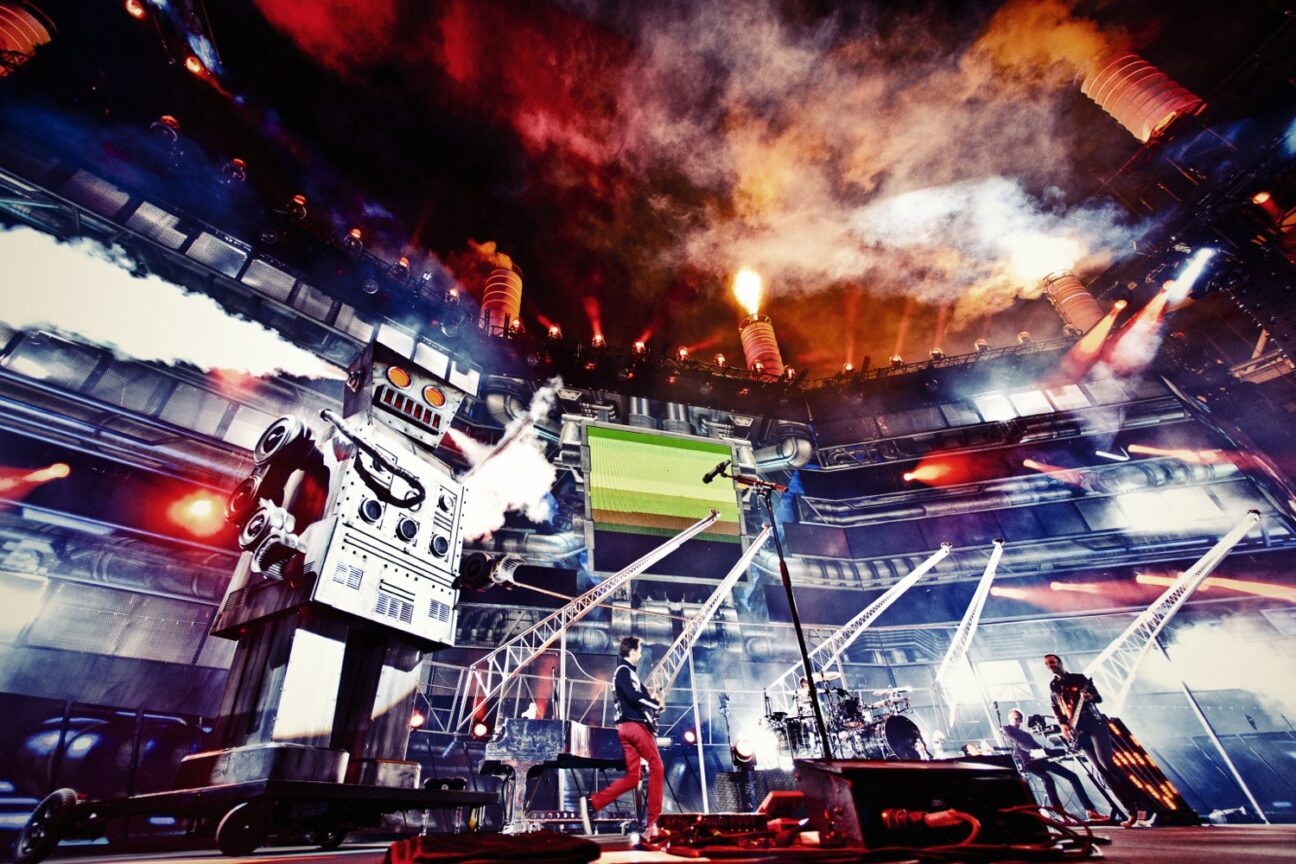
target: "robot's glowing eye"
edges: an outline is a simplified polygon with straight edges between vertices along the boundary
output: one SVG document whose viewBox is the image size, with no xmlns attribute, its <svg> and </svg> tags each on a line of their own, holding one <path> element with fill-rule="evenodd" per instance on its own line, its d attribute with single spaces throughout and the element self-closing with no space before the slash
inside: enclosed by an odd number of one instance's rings
<svg viewBox="0 0 1296 864">
<path fill-rule="evenodd" d="M 444 393 L 439 389 L 433 386 L 428 386 L 423 389 L 423 397 L 428 404 L 435 408 L 440 408 L 445 404 L 446 400 Z"/>
<path fill-rule="evenodd" d="M 396 387 L 402 389 L 408 386 L 411 382 L 411 375 L 401 367 L 393 366 L 387 369 L 386 376 L 390 383 Z"/>
</svg>

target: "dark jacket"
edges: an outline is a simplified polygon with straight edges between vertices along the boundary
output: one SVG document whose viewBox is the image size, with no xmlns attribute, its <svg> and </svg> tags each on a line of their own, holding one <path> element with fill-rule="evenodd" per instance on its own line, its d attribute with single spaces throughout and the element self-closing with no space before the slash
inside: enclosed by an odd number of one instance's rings
<svg viewBox="0 0 1296 864">
<path fill-rule="evenodd" d="M 1035 759 L 1031 755 L 1032 750 L 1044 749 L 1044 745 L 1040 744 L 1029 732 L 1022 728 L 1010 725 L 1006 725 L 1001 727 L 1011 746 L 1014 762 L 1020 767 L 1024 767 Z"/>
<path fill-rule="evenodd" d="M 616 715 L 616 722 L 638 722 L 651 727 L 650 719 L 644 708 L 655 711 L 660 709 L 659 703 L 651 697 L 640 682 L 635 668 L 627 661 L 623 659 L 615 671 L 614 680 L 617 706 Z"/>
<path fill-rule="evenodd" d="M 1068 672 L 1053 678 L 1050 684 L 1051 699 L 1055 716 L 1061 724 L 1071 725 L 1071 716 L 1081 694 L 1087 694 L 1086 704 L 1076 721 L 1074 731 L 1087 731 L 1103 721 L 1103 716 L 1096 706 L 1102 699 L 1091 679 L 1083 674 Z"/>
</svg>

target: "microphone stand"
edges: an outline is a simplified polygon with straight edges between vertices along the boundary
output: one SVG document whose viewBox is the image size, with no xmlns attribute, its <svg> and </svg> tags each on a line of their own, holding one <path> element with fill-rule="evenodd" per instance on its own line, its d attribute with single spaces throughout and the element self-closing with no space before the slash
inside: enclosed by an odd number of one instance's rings
<svg viewBox="0 0 1296 864">
<path fill-rule="evenodd" d="M 822 743 L 823 756 L 830 759 L 835 757 L 834 749 L 831 745 L 815 685 L 815 680 L 795 599 L 789 571 L 786 563 L 778 526 L 772 503 L 772 494 L 775 490 L 786 491 L 786 487 L 755 477 L 731 474 L 726 471 L 723 475 L 747 487 L 760 497 L 769 516 L 775 543 L 781 579 L 785 590 L 795 634 L 803 665 L 804 674 L 811 687 L 812 698 L 811 703 L 817 732 Z"/>
</svg>

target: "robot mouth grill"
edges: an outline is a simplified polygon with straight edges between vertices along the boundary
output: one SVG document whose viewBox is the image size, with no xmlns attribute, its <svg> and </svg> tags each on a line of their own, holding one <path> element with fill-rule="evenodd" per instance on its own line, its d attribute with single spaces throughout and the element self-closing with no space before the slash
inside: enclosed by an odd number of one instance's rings
<svg viewBox="0 0 1296 864">
<path fill-rule="evenodd" d="M 380 385 L 375 394 L 375 404 L 403 418 L 414 422 L 432 431 L 440 431 L 441 416 L 415 399 L 398 392 L 384 385 Z"/>
</svg>

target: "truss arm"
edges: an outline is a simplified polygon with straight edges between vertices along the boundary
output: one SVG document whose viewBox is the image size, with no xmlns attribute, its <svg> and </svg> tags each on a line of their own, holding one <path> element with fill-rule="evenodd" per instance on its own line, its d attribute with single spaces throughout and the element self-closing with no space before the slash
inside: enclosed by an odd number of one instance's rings
<svg viewBox="0 0 1296 864">
<path fill-rule="evenodd" d="M 466 729 L 478 705 L 487 703 L 501 694 L 507 685 L 528 665 L 551 646 L 567 630 L 629 581 L 717 521 L 719 514 L 714 508 L 707 516 L 535 624 L 527 630 L 510 639 L 468 667 L 465 688 L 459 695 L 460 703 L 453 728 L 456 732 Z"/>
<path fill-rule="evenodd" d="M 953 637 L 935 677 L 935 681 L 945 695 L 950 708 L 948 725 L 952 728 L 956 712 L 957 705 L 946 679 L 946 675 L 952 675 L 954 670 L 965 667 L 971 645 L 1003 551 L 1004 539 L 995 539 L 989 560 L 967 609 Z"/>
<path fill-rule="evenodd" d="M 938 550 L 835 633 L 809 653 L 809 658 L 816 671 L 828 668 L 847 650 L 873 621 L 924 575 L 949 554 L 952 548 L 950 543 L 943 543 Z M 785 706 L 790 705 L 795 695 L 796 683 L 801 674 L 802 664 L 798 662 L 792 666 L 766 688 L 767 695 Z"/>
<path fill-rule="evenodd" d="M 1113 714 L 1120 710 L 1131 688 L 1139 666 L 1159 635 L 1181 607 L 1230 552 L 1261 521 L 1259 510 L 1250 510 L 1240 522 L 1189 568 L 1155 601 L 1145 610 L 1085 668 L 1084 673 L 1093 678 L 1100 691 L 1115 695 L 1110 704 Z"/>
<path fill-rule="evenodd" d="M 708 600 L 695 614 L 650 674 L 646 686 L 662 699 L 672 685 L 683 667 L 687 664 L 691 649 L 736 582 L 749 568 L 756 554 L 768 539 L 772 529 L 767 525 L 751 543 Z"/>
</svg>

